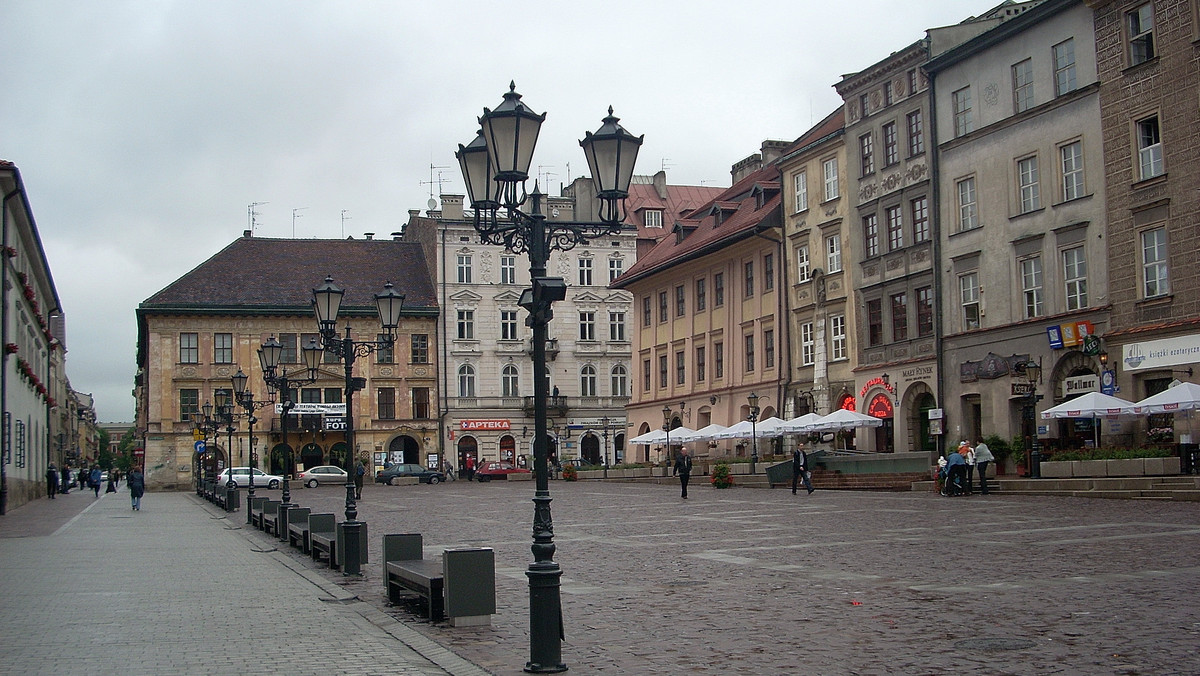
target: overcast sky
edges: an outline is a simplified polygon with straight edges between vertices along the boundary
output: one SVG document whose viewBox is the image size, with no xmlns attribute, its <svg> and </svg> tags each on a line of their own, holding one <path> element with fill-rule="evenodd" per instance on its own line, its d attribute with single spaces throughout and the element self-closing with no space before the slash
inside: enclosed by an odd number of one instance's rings
<svg viewBox="0 0 1200 676">
<path fill-rule="evenodd" d="M 534 160 L 548 193 L 587 171 L 577 139 L 598 128 L 609 104 L 629 131 L 646 136 L 636 173 L 650 174 L 664 167 L 672 184 L 728 186 L 730 165 L 756 151 L 764 139 L 793 140 L 840 104 L 832 84 L 924 36 L 924 30 L 985 12 L 1000 0 L 790 2 L 750 0 L 735 2 L 459 2 L 251 0 L 131 1 L 0 0 L 0 157 L 20 167 L 68 323 L 68 375 L 75 390 L 95 394 L 100 421 L 132 421 L 136 339 L 135 310 L 139 303 L 224 247 L 248 227 L 247 205 L 259 201 L 256 236 L 326 238 L 398 231 L 412 209 L 424 209 L 431 194 L 464 192 L 452 151 L 473 139 L 482 108 L 499 105 L 511 79 L 532 109 L 549 112 Z"/>
</svg>

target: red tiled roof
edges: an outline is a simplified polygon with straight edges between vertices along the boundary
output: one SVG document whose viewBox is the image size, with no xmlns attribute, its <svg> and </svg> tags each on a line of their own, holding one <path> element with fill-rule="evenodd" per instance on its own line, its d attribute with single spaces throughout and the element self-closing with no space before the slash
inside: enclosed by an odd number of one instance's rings
<svg viewBox="0 0 1200 676">
<path fill-rule="evenodd" d="M 660 197 L 656 188 L 652 183 L 632 183 L 629 190 L 630 194 L 626 201 L 626 209 L 630 216 L 629 220 L 639 227 L 639 236 L 657 239 L 668 233 L 672 223 L 697 208 L 706 204 L 726 189 L 721 187 L 682 186 L 666 185 L 666 200 Z M 636 214 L 647 209 L 661 209 L 663 213 L 663 228 L 646 228 L 641 225 L 641 216 Z"/>
<path fill-rule="evenodd" d="M 421 247 L 417 243 L 391 240 L 282 239 L 242 237 L 147 299 L 139 306 L 139 312 L 166 312 L 187 309 L 221 309 L 310 312 L 311 291 L 330 275 L 338 286 L 345 289 L 343 308 L 375 308 L 374 294 L 381 291 L 385 282 L 391 281 L 398 292 L 406 295 L 404 314 L 437 312 L 437 299 Z"/>
</svg>

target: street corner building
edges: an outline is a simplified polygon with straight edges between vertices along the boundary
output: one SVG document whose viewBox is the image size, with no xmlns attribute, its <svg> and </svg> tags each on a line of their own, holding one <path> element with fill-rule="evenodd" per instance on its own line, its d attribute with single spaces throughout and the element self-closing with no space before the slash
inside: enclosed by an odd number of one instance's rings
<svg viewBox="0 0 1200 676">
<path fill-rule="evenodd" d="M 137 373 L 135 378 L 136 422 L 148 489 L 185 489 L 193 485 L 198 472 L 216 473 L 230 466 L 255 466 L 270 474 L 288 474 L 321 464 L 346 466 L 346 422 L 355 430 L 353 455 L 373 471 L 388 462 L 436 464 L 438 457 L 436 331 L 439 309 L 422 245 L 401 240 L 398 233 L 391 239 L 279 239 L 255 237 L 250 231 L 139 305 L 136 313 L 138 324 Z M 295 393 L 297 404 L 285 429 L 278 405 L 263 408 L 250 430 L 244 421 L 223 427 L 200 454 L 195 430 L 204 404 L 232 398 L 231 378 L 240 371 L 248 375 L 256 400 L 268 400 L 257 351 L 272 336 L 283 345 L 280 365 L 302 369 L 299 347 L 319 337 L 312 292 L 329 276 L 346 292 L 340 314 L 355 340 L 375 341 L 380 330 L 373 297 L 389 282 L 406 298 L 393 347 L 377 351 L 354 368 L 360 403 L 353 408 L 354 420 L 345 421 L 345 376 L 340 358 L 326 352 L 315 380 Z"/>
</svg>

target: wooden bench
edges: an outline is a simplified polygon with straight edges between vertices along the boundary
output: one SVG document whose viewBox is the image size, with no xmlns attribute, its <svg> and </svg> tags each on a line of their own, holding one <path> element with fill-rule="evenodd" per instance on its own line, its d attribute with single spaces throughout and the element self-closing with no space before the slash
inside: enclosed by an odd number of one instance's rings
<svg viewBox="0 0 1200 676">
<path fill-rule="evenodd" d="M 280 517 L 281 501 L 270 500 L 263 504 L 263 511 L 260 517 L 259 528 L 268 534 L 278 534 Z"/>
<path fill-rule="evenodd" d="M 422 601 L 423 614 L 432 621 L 441 621 L 444 617 L 443 571 L 440 559 L 423 559 L 423 539 L 421 534 L 386 534 L 383 539 L 383 568 L 387 595 L 390 603 L 394 605 L 401 603 L 406 591 Z"/>
<path fill-rule="evenodd" d="M 334 515 L 330 514 L 328 521 L 316 519 L 325 515 L 310 515 L 310 531 L 308 536 L 309 546 L 309 552 L 312 559 L 316 561 L 326 558 L 329 566 L 333 568 L 333 562 L 336 556 L 337 525 L 334 520 Z"/>
<path fill-rule="evenodd" d="M 255 527 L 259 527 L 259 525 L 264 503 L 270 498 L 255 496 L 248 501 L 247 516 L 247 523 Z"/>
<path fill-rule="evenodd" d="M 490 624 L 490 616 L 496 612 L 494 551 L 490 548 L 454 548 L 444 550 L 440 559 L 423 559 L 423 537 L 419 534 L 391 534 L 384 536 L 383 549 L 384 560 L 383 571 L 389 603 L 395 605 L 407 597 L 421 601 L 422 613 L 432 621 L 439 621 L 449 616 L 451 626 L 476 626 Z"/>
<path fill-rule="evenodd" d="M 310 514 L 304 523 L 289 524 L 289 544 L 299 547 L 304 554 L 311 554 L 312 550 L 311 543 L 311 533 L 334 533 L 336 518 L 333 513 L 319 514 Z"/>
<path fill-rule="evenodd" d="M 280 540 L 284 540 L 290 542 L 290 537 L 291 527 L 294 522 L 307 522 L 311 510 L 308 508 L 304 508 L 293 505 L 285 510 L 281 510 L 277 531 L 275 533 Z"/>
<path fill-rule="evenodd" d="M 264 498 L 260 504 L 258 510 L 251 514 L 251 522 L 254 527 L 260 530 L 265 529 L 264 522 L 268 514 L 276 515 L 278 511 L 279 501 L 273 500 L 269 498 Z"/>
</svg>

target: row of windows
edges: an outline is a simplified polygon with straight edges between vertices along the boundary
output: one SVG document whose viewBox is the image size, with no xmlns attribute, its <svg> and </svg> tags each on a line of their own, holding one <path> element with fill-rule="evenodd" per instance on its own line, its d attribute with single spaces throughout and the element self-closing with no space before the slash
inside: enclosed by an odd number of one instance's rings
<svg viewBox="0 0 1200 676">
<path fill-rule="evenodd" d="M 1064 202 L 1086 196 L 1082 140 L 1074 140 L 1058 146 L 1059 196 Z M 1016 159 L 1014 168 L 1017 187 L 1016 203 L 1019 214 L 1031 213 L 1042 208 L 1041 174 L 1038 154 Z M 977 176 L 969 176 L 955 181 L 955 194 L 957 201 L 957 230 L 961 232 L 982 226 L 979 210 Z"/>
<path fill-rule="evenodd" d="M 892 80 L 888 80 L 883 84 L 882 93 L 881 110 L 894 104 L 897 99 Z M 908 91 L 908 95 L 911 96 L 918 92 L 921 86 L 921 77 L 919 71 L 914 67 L 906 72 Z M 870 115 L 870 98 L 869 93 L 862 93 L 859 98 L 859 106 L 863 119 Z"/>
<path fill-rule="evenodd" d="M 923 118 L 922 111 L 918 109 L 907 114 L 905 120 L 907 137 L 906 141 L 907 157 L 910 159 L 923 153 L 925 148 L 923 134 Z M 884 169 L 899 163 L 899 139 L 896 120 L 892 120 L 883 124 L 880 129 L 882 145 L 882 160 Z M 860 177 L 865 177 L 875 172 L 876 166 L 874 132 L 867 132 L 859 137 Z"/>
<path fill-rule="evenodd" d="M 911 226 L 909 235 L 913 244 L 929 241 L 930 233 L 928 202 L 926 195 L 909 200 L 907 208 L 908 221 Z M 901 205 L 892 205 L 884 208 L 885 225 L 888 251 L 896 251 L 906 246 L 906 235 L 904 211 Z M 882 253 L 880 233 L 877 214 L 867 214 L 862 220 L 864 239 L 864 251 L 866 258 L 875 257 Z"/>
<path fill-rule="evenodd" d="M 1054 70 L 1055 98 L 1073 92 L 1077 87 L 1077 79 L 1074 40 L 1068 39 L 1051 47 L 1051 60 Z M 1034 77 L 1033 58 L 1027 58 L 1011 66 L 1011 93 L 1013 114 L 1018 114 L 1032 108 L 1035 104 Z M 976 128 L 971 88 L 969 85 L 952 92 L 951 97 L 955 138 L 971 133 Z"/>
<path fill-rule="evenodd" d="M 668 291 L 658 291 L 658 321 L 663 324 L 670 319 L 672 304 L 675 318 L 687 316 L 687 292 L 684 284 L 676 285 L 673 292 L 673 303 Z M 762 294 L 774 291 L 776 273 L 773 254 L 767 253 L 762 257 Z M 700 278 L 695 281 L 693 297 L 694 311 L 697 313 L 707 311 L 709 302 L 707 278 Z M 743 291 L 745 299 L 755 297 L 756 287 L 755 265 L 754 261 L 743 262 Z M 714 308 L 723 306 L 725 302 L 725 286 L 724 273 L 714 273 L 712 279 L 712 304 Z M 653 310 L 651 296 L 644 296 L 642 300 L 642 326 L 647 327 L 653 323 Z"/>
<path fill-rule="evenodd" d="M 457 257 L 456 278 L 459 284 L 474 284 L 474 274 L 473 255 L 468 253 L 459 253 Z M 500 260 L 500 284 L 516 284 L 516 257 L 511 255 L 501 255 Z M 592 286 L 594 282 L 593 271 L 594 259 L 590 257 L 579 257 L 578 262 L 578 284 L 582 286 Z M 608 282 L 613 281 L 623 273 L 623 259 L 614 257 L 608 259 Z"/>
<path fill-rule="evenodd" d="M 890 295 L 886 300 L 890 309 L 891 323 L 891 340 L 895 342 L 909 340 L 909 294 L 905 292 Z M 933 312 L 933 294 L 932 287 L 923 287 L 915 290 L 916 310 L 916 337 L 925 337 L 932 336 L 934 332 Z M 872 347 L 884 344 L 884 299 L 869 299 L 867 303 L 867 344 Z"/>
<path fill-rule="evenodd" d="M 838 162 L 836 157 L 824 160 L 822 164 L 823 176 L 823 202 L 839 198 L 839 183 Z M 805 211 L 809 208 L 808 197 L 807 170 L 799 170 L 793 177 L 795 213 L 799 213 Z"/>
<path fill-rule="evenodd" d="M 179 400 L 180 422 L 199 422 L 202 418 L 200 402 L 200 390 L 191 388 L 179 389 Z M 302 403 L 342 403 L 342 389 L 338 387 L 328 388 L 300 388 L 298 400 Z M 376 390 L 377 409 L 375 418 L 382 420 L 396 419 L 396 388 L 382 387 Z M 412 419 L 426 419 L 430 417 L 430 388 L 413 388 L 410 390 L 412 405 Z M 302 415 L 300 427 L 304 429 L 320 429 L 320 415 Z M 215 389 L 214 397 L 221 392 L 232 399 L 232 392 L 227 389 Z M 292 399 L 296 400 L 297 393 L 293 392 Z"/>
<path fill-rule="evenodd" d="M 311 339 L 320 343 L 318 333 L 281 333 L 276 337 L 283 347 L 280 358 L 282 364 L 300 364 L 298 344 L 308 344 Z M 179 364 L 200 364 L 200 334 L 195 332 L 181 332 L 179 336 Z M 213 333 L 213 364 L 234 364 L 233 333 Z M 410 334 L 410 364 L 429 364 L 429 343 L 427 334 Z M 393 346 L 376 351 L 376 363 L 394 363 Z M 339 363 L 339 358 L 334 354 L 326 352 L 323 357 L 324 363 Z M 385 334 L 379 334 L 376 339 L 381 341 L 385 339 Z"/>
<path fill-rule="evenodd" d="M 456 338 L 462 340 L 475 340 L 475 310 L 457 310 L 456 319 Z M 518 310 L 500 310 L 500 340 L 520 340 L 521 336 L 518 331 Z M 593 311 L 579 311 L 579 329 L 578 340 L 583 341 L 597 341 L 596 333 L 597 313 Z M 626 342 L 625 313 L 610 311 L 608 315 L 609 323 L 609 341 Z"/>
<path fill-rule="evenodd" d="M 836 233 L 825 237 L 823 247 L 825 255 L 826 273 L 834 273 L 842 271 L 841 239 L 840 234 Z M 811 267 L 809 245 L 803 245 L 796 248 L 795 255 L 797 263 L 797 282 L 805 282 L 810 280 L 813 272 Z"/>
<path fill-rule="evenodd" d="M 671 360 L 667 354 L 660 354 L 657 358 L 658 388 L 667 388 L 673 374 L 673 383 L 678 386 L 687 385 L 687 353 L 683 350 L 676 350 Z M 706 383 L 709 379 L 708 348 L 704 345 L 699 345 L 694 348 L 693 372 L 695 383 Z M 765 328 L 762 333 L 762 368 L 773 369 L 776 365 L 776 345 L 775 330 Z M 743 338 L 743 350 L 742 355 L 746 372 L 751 373 L 757 370 L 758 358 L 756 351 L 756 335 L 747 333 Z M 718 380 L 724 378 L 725 366 L 724 342 L 713 342 L 712 347 L 712 380 Z M 646 357 L 643 361 L 642 382 L 644 392 L 649 393 L 652 389 L 652 360 Z M 844 340 L 842 348 L 844 353 Z M 844 329 L 844 317 L 842 324 Z"/>
<path fill-rule="evenodd" d="M 500 373 L 501 397 L 522 397 L 520 371 L 515 364 L 505 364 Z M 474 365 L 464 364 L 459 367 L 457 373 L 457 397 L 477 397 L 477 372 Z M 598 397 L 598 370 L 591 364 L 582 366 L 579 373 L 580 397 Z M 628 397 L 628 372 L 624 365 L 615 365 L 610 372 L 610 397 Z"/>
</svg>

